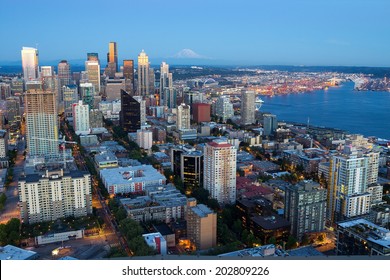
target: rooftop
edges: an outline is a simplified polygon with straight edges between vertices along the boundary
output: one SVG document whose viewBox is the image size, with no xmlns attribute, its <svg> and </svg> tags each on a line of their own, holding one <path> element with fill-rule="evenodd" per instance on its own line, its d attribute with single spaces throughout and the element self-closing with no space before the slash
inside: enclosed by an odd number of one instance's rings
<svg viewBox="0 0 390 280">
<path fill-rule="evenodd" d="M 390 249 L 390 230 L 386 229 L 364 219 L 359 219 L 355 220 L 349 221 L 339 223 L 338 226 L 348 230 L 371 242 Z"/>
<path fill-rule="evenodd" d="M 265 216 L 253 216 L 251 219 L 257 224 L 264 229 L 269 230 L 273 230 L 278 229 L 284 227 L 289 227 L 290 225 L 290 223 L 286 220 L 284 218 L 280 217 L 276 214 L 275 215 L 269 216 L 263 217 Z"/>
<path fill-rule="evenodd" d="M 158 172 L 153 166 L 149 165 L 144 165 L 140 166 L 135 166 L 121 167 L 101 170 L 100 173 L 101 177 L 104 177 L 107 185 L 117 185 L 128 184 L 131 182 L 155 181 L 160 180 L 166 180 L 165 176 Z"/>
<path fill-rule="evenodd" d="M 205 205 L 203 204 L 198 204 L 197 206 L 193 207 L 191 207 L 191 210 L 198 216 L 202 218 L 214 213 L 214 212 Z"/>
<path fill-rule="evenodd" d="M 257 257 L 286 256 L 288 255 L 284 250 L 276 248 L 274 244 L 270 244 L 268 245 L 260 246 L 253 248 L 240 250 L 219 255 L 217 256 L 222 257 L 247 257 L 245 256 L 252 257 Z"/>
<path fill-rule="evenodd" d="M 38 256 L 36 252 L 22 249 L 18 247 L 16 247 L 12 245 L 7 245 L 3 247 L 0 247 L 0 260 L 23 260 L 34 259 Z"/>
</svg>

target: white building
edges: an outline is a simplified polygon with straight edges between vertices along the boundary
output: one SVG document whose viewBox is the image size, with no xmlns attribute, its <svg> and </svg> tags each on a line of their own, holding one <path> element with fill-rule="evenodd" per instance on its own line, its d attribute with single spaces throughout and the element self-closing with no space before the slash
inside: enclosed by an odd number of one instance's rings
<svg viewBox="0 0 390 280">
<path fill-rule="evenodd" d="M 23 47 L 23 48 L 21 52 L 22 61 L 23 75 L 25 81 L 37 79 L 38 77 L 38 50 L 34 48 L 28 47 Z"/>
<path fill-rule="evenodd" d="M 151 148 L 153 144 L 153 132 L 150 130 L 144 129 L 141 129 L 137 130 L 137 143 L 139 147 L 144 149 L 147 150 L 151 149 Z"/>
<path fill-rule="evenodd" d="M 149 94 L 149 85 L 150 81 L 149 72 L 149 62 L 148 57 L 144 51 L 145 50 L 142 50 L 138 57 L 138 82 L 137 95 L 144 96 Z"/>
<path fill-rule="evenodd" d="M 104 169 L 100 171 L 100 176 L 104 185 L 110 194 L 125 193 L 131 193 L 143 191 L 145 190 L 145 187 L 152 186 L 162 186 L 166 184 L 166 180 L 165 176 L 160 173 L 150 165 L 143 165 L 141 166 L 137 166 L 121 167 L 108 169 Z"/>
<path fill-rule="evenodd" d="M 185 129 L 189 129 L 191 128 L 190 121 L 190 106 L 183 103 L 177 108 L 177 129 L 180 130 Z"/>
<path fill-rule="evenodd" d="M 82 101 L 80 100 L 79 102 L 72 105 L 73 117 L 73 126 L 74 130 L 77 135 L 83 134 L 84 135 L 89 134 L 90 130 L 89 113 L 89 107 L 88 105 L 84 105 Z"/>
<path fill-rule="evenodd" d="M 161 234 L 161 233 L 158 232 L 156 233 L 143 234 L 142 236 L 149 247 L 151 247 L 156 250 L 157 253 L 162 255 L 166 255 L 167 253 L 167 243 L 165 239 Z"/>
<path fill-rule="evenodd" d="M 5 158 L 7 157 L 8 149 L 8 134 L 6 130 L 0 130 L 0 160 L 1 158 Z"/>
<path fill-rule="evenodd" d="M 209 190 L 211 197 L 218 200 L 219 203 L 224 204 L 234 203 L 236 199 L 236 164 L 237 152 L 235 148 L 225 140 L 219 139 L 206 144 L 204 148 L 204 188 Z"/>
<path fill-rule="evenodd" d="M 92 205 L 91 182 L 90 174 L 85 172 L 73 171 L 64 174 L 62 170 L 50 173 L 47 170 L 45 175 L 41 176 L 37 174 L 30 174 L 19 180 L 19 198 L 21 210 L 21 217 L 24 223 L 34 223 L 46 221 L 54 221 L 61 218 L 73 216 L 77 217 L 84 216 L 92 213 Z"/>
</svg>

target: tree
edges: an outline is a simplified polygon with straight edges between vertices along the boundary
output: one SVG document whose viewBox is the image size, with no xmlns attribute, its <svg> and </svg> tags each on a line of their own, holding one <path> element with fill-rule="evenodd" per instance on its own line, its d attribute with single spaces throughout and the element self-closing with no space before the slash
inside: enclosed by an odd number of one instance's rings
<svg viewBox="0 0 390 280">
<path fill-rule="evenodd" d="M 273 235 L 271 238 L 270 237 L 267 243 L 272 244 L 276 244 L 276 239 Z"/>
<path fill-rule="evenodd" d="M 239 237 L 241 237 L 242 231 L 243 231 L 242 224 L 241 220 L 237 219 L 238 220 L 235 220 L 233 224 L 232 229 L 238 236 Z"/>
<path fill-rule="evenodd" d="M 207 204 L 208 199 L 209 195 L 209 191 L 201 187 L 197 188 L 195 188 L 192 193 L 192 196 L 197 199 L 198 203 L 203 204 Z"/>
<path fill-rule="evenodd" d="M 154 145 L 153 144 L 151 148 L 152 152 L 159 152 L 159 150 L 158 146 Z"/>
<path fill-rule="evenodd" d="M 115 217 L 118 222 L 122 221 L 123 220 L 127 217 L 127 212 L 123 207 L 119 207 L 119 208 L 115 213 Z"/>
<path fill-rule="evenodd" d="M 288 238 L 288 240 L 286 244 L 286 249 L 293 249 L 297 247 L 297 241 L 294 237 L 290 235 Z"/>
</svg>

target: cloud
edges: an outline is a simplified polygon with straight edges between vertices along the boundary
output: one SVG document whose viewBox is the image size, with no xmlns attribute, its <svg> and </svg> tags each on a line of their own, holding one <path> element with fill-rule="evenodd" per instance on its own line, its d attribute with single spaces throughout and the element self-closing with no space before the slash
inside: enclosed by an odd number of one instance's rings
<svg viewBox="0 0 390 280">
<path fill-rule="evenodd" d="M 208 59 L 208 58 L 204 56 L 197 53 L 190 49 L 183 49 L 171 57 L 176 58 L 186 58 L 203 59 Z"/>
</svg>

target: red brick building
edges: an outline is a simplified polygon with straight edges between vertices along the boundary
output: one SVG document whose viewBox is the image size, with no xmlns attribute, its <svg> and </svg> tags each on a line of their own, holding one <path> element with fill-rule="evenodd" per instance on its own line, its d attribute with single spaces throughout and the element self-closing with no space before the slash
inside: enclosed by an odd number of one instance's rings
<svg viewBox="0 0 390 280">
<path fill-rule="evenodd" d="M 211 108 L 210 104 L 200 103 L 193 103 L 195 104 L 192 104 L 193 122 L 194 121 L 198 123 L 203 122 L 210 122 L 211 118 L 210 117 Z"/>
</svg>

